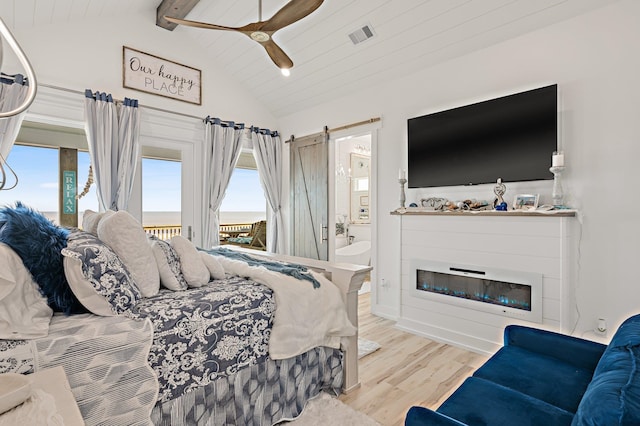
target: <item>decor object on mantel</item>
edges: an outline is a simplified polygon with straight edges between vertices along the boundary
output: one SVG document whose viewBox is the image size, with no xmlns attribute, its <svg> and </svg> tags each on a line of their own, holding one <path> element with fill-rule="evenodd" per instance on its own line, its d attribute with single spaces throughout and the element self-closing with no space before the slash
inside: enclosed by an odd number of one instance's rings
<svg viewBox="0 0 640 426">
<path fill-rule="evenodd" d="M 200 28 L 217 30 L 236 31 L 244 34 L 264 47 L 267 53 L 277 67 L 281 69 L 283 75 L 289 76 L 289 69 L 293 67 L 293 62 L 281 48 L 274 42 L 272 37 L 275 32 L 300 20 L 315 11 L 323 2 L 323 0 L 291 0 L 269 19 L 262 22 L 262 0 L 259 1 L 258 21 L 239 27 L 231 27 L 212 24 L 175 18 L 164 16 L 167 21 L 174 23 Z"/>
<path fill-rule="evenodd" d="M 494 192 L 497 198 L 494 201 L 494 206 L 495 210 L 500 211 L 508 211 L 508 204 L 504 201 L 503 196 L 506 191 L 506 187 L 503 182 L 501 178 L 498 178 L 496 184 L 494 188 Z"/>
<path fill-rule="evenodd" d="M 519 194 L 514 197 L 513 206 L 513 210 L 531 210 L 535 211 L 538 207 L 539 194 Z"/>
<path fill-rule="evenodd" d="M 516 216 L 539 216 L 574 217 L 578 215 L 578 210 L 566 208 L 558 208 L 551 206 L 544 205 L 539 207 L 535 210 L 516 210 L 498 211 L 489 206 L 488 208 L 470 209 L 460 208 L 456 205 L 464 202 L 457 202 L 448 201 L 445 208 L 438 210 L 434 210 L 431 208 L 415 207 L 399 208 L 390 212 L 393 215 L 423 215 L 452 216 L 491 216 L 495 217 Z"/>
<path fill-rule="evenodd" d="M 559 208 L 565 208 L 564 204 L 564 197 L 563 190 L 561 182 L 561 177 L 562 173 L 565 168 L 564 163 L 564 154 L 561 152 L 554 152 L 552 158 L 552 167 L 548 170 L 554 174 L 554 180 L 552 194 L 553 203 L 554 207 Z"/>
<path fill-rule="evenodd" d="M 405 208 L 406 198 L 404 185 L 407 183 L 406 175 L 406 171 L 402 169 L 400 169 L 398 182 L 399 182 L 401 187 L 400 196 L 400 206 L 401 208 Z"/>
<path fill-rule="evenodd" d="M 424 198 L 420 200 L 420 204 L 421 206 L 426 208 L 430 208 L 434 210 L 440 210 L 444 207 L 448 200 L 446 198 L 436 197 L 431 197 L 424 199 Z"/>
<path fill-rule="evenodd" d="M 640 314 L 629 318 L 619 327 L 608 346 L 588 340 L 539 329 L 515 325 L 508 326 L 504 333 L 504 346 L 459 387 L 436 411 L 415 406 L 410 409 L 405 420 L 405 426 L 430 425 L 498 424 L 519 425 L 523 424 L 550 425 L 640 425 L 640 390 L 637 366 L 640 361 Z"/>
</svg>

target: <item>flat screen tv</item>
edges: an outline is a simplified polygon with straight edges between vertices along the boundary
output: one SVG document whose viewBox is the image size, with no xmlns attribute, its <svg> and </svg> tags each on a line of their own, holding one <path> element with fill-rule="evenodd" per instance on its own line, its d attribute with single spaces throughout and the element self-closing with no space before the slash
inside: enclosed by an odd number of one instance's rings
<svg viewBox="0 0 640 426">
<path fill-rule="evenodd" d="M 557 84 L 413 118 L 408 120 L 408 187 L 413 188 L 436 187 L 493 183 L 499 178 L 506 182 L 553 179 L 549 169 L 553 152 L 557 150 Z"/>
</svg>

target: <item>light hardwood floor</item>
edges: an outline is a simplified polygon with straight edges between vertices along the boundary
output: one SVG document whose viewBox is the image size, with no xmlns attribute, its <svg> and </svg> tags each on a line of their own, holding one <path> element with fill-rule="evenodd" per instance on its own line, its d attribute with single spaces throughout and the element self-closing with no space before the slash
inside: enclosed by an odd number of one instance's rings
<svg viewBox="0 0 640 426">
<path fill-rule="evenodd" d="M 382 346 L 379 350 L 359 360 L 359 372 L 361 387 L 347 394 L 342 394 L 339 399 L 354 409 L 367 414 L 384 426 L 403 425 L 407 410 L 414 405 L 436 408 L 476 369 L 487 360 L 486 356 L 475 353 L 446 344 L 440 343 L 396 329 L 393 321 L 374 316 L 370 312 L 370 293 L 359 295 L 359 337 L 375 341 Z"/>
</svg>

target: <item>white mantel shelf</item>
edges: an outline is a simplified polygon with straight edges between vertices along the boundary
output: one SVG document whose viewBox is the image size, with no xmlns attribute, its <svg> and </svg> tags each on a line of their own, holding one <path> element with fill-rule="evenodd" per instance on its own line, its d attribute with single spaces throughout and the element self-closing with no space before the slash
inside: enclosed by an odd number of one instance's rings
<svg viewBox="0 0 640 426">
<path fill-rule="evenodd" d="M 475 211 L 464 210 L 462 211 L 439 211 L 416 208 L 408 208 L 402 209 L 398 209 L 390 212 L 391 215 L 417 215 L 461 217 L 476 216 L 512 217 L 522 216 L 531 217 L 575 217 L 578 211 L 565 209 L 561 210 L 541 211 L 522 211 L 518 210 L 502 211 L 489 210 Z"/>
</svg>

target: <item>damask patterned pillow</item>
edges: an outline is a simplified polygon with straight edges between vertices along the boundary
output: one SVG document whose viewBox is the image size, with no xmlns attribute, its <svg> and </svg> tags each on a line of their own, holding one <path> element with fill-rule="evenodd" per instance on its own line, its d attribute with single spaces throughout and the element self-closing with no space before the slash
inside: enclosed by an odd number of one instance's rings
<svg viewBox="0 0 640 426">
<path fill-rule="evenodd" d="M 140 291 L 133 280 L 128 270 L 112 249 L 92 234 L 78 230 L 72 230 L 68 237 L 67 247 L 61 251 L 64 258 L 64 270 L 70 287 L 77 298 L 90 312 L 102 316 L 113 316 L 125 314 L 142 298 Z"/>
<path fill-rule="evenodd" d="M 160 276 L 160 281 L 161 285 L 168 289 L 175 291 L 180 291 L 188 288 L 187 282 L 181 270 L 180 258 L 174 248 L 167 242 L 159 239 L 154 235 L 148 235 L 149 242 L 151 246 L 158 268 Z"/>
</svg>

